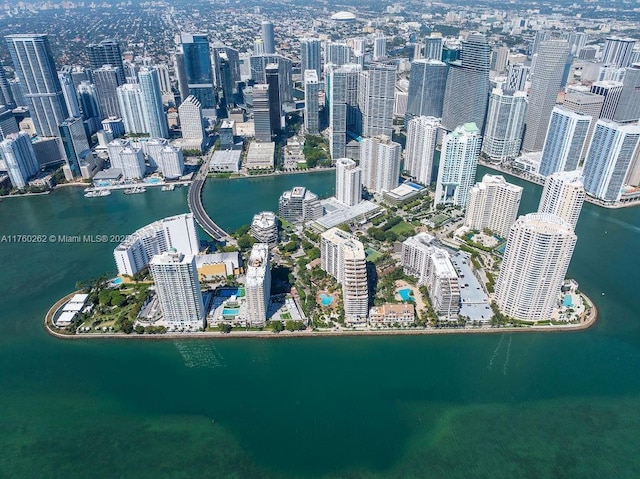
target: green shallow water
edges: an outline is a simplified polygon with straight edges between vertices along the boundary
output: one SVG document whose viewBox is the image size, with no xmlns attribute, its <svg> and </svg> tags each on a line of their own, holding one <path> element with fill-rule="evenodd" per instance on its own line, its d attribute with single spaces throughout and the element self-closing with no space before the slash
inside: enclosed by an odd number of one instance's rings
<svg viewBox="0 0 640 479">
<path fill-rule="evenodd" d="M 168 341 L 60 341 L 42 331 L 42 316 L 53 301 L 74 288 L 75 281 L 113 270 L 112 244 L 0 244 L 0 440 L 0 478 L 146 477 L 313 478 L 566 478 L 637 477 L 640 421 L 640 317 L 635 300 L 639 285 L 640 208 L 610 211 L 585 205 L 577 230 L 579 240 L 569 272 L 598 305 L 602 317 L 591 330 L 575 333 L 274 340 Z M 0 202 L 0 234 L 124 234 L 161 217 L 186 211 L 186 188 L 164 193 L 152 188 L 143 195 L 114 195 L 87 200 L 78 189 L 62 189 L 49 196 L 6 200 Z M 275 209 L 280 192 L 300 183 L 323 197 L 333 192 L 333 173 L 208 182 L 204 192 L 205 205 L 223 228 L 235 229 L 260 210 Z M 535 210 L 541 188 L 525 183 L 522 211 Z"/>
</svg>

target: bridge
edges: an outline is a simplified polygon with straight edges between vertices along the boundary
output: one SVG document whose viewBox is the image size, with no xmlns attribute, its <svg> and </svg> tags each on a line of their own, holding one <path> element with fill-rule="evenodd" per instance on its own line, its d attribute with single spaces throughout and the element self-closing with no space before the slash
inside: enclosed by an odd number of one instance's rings
<svg viewBox="0 0 640 479">
<path fill-rule="evenodd" d="M 234 242 L 233 238 L 213 221 L 205 211 L 202 201 L 202 190 L 206 180 L 207 174 L 209 170 L 209 163 L 212 156 L 211 152 L 195 174 L 192 182 L 189 188 L 188 197 L 188 206 L 198 224 L 202 227 L 204 231 L 208 234 L 215 240 L 221 242 Z"/>
</svg>

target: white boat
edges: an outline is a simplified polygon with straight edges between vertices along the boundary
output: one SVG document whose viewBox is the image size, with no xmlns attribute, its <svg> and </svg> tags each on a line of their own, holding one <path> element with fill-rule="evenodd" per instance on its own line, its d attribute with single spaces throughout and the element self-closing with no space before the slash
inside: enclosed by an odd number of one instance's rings
<svg viewBox="0 0 640 479">
<path fill-rule="evenodd" d="M 84 196 L 88 198 L 97 197 L 99 196 L 100 192 L 97 190 L 86 190 Z"/>
<path fill-rule="evenodd" d="M 161 191 L 172 191 L 175 189 L 175 185 L 173 184 L 167 184 L 169 185 L 164 185 L 161 187 Z"/>
<path fill-rule="evenodd" d="M 135 186 L 131 188 L 129 188 L 124 190 L 124 194 L 135 194 L 142 193 L 146 192 L 146 188 L 143 186 Z"/>
<path fill-rule="evenodd" d="M 101 191 L 100 189 L 98 196 L 101 197 L 107 196 L 111 195 L 111 190 L 109 189 L 102 189 Z"/>
</svg>

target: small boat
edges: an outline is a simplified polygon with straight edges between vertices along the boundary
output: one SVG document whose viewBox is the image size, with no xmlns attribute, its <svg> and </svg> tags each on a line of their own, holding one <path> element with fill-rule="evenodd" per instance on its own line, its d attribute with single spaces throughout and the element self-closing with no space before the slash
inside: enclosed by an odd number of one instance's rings
<svg viewBox="0 0 640 479">
<path fill-rule="evenodd" d="M 161 187 L 161 191 L 172 191 L 175 189 L 175 185 L 173 184 L 167 184 L 169 185 L 164 185 Z"/>
<path fill-rule="evenodd" d="M 85 197 L 89 198 L 98 197 L 100 193 L 98 190 L 87 190 L 84 195 Z"/>
<path fill-rule="evenodd" d="M 111 190 L 107 189 L 102 189 L 104 190 L 100 190 L 98 194 L 99 197 L 103 197 L 111 195 Z"/>
<path fill-rule="evenodd" d="M 124 194 L 135 194 L 142 193 L 146 192 L 146 188 L 143 186 L 135 186 L 131 188 L 129 188 L 124 190 Z"/>
</svg>

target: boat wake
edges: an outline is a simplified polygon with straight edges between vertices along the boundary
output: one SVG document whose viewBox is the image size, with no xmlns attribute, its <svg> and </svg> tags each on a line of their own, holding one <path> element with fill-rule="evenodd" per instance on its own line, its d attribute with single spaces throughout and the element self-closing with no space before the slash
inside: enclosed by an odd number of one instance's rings
<svg viewBox="0 0 640 479">
<path fill-rule="evenodd" d="M 501 335 L 500 340 L 498 344 L 494 350 L 492 355 L 489 361 L 488 367 L 488 370 L 491 370 L 496 357 L 500 349 L 503 342 L 504 338 L 505 335 Z"/>
<path fill-rule="evenodd" d="M 503 375 L 507 376 L 507 368 L 509 363 L 512 341 L 512 335 L 510 335 L 508 344 L 507 348 L 505 361 L 503 367 Z"/>
</svg>

